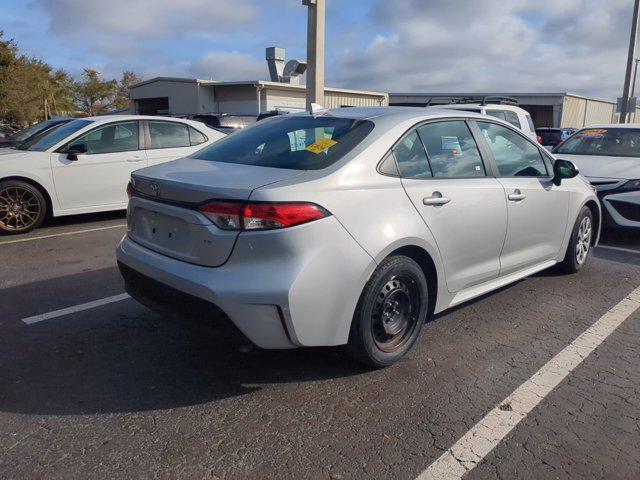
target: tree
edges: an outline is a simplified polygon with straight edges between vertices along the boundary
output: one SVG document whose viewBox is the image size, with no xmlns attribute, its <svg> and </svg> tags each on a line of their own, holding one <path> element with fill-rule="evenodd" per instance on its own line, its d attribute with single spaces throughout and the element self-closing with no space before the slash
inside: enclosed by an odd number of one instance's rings
<svg viewBox="0 0 640 480">
<path fill-rule="evenodd" d="M 53 71 L 52 67 L 40 60 L 23 55 L 19 55 L 18 47 L 14 39 L 4 40 L 2 31 L 0 31 L 0 118 L 15 123 L 29 123 L 61 114 L 74 112 L 75 108 L 71 100 L 70 93 L 71 82 L 67 73 L 62 70 Z"/>
<path fill-rule="evenodd" d="M 141 77 L 131 71 L 124 71 L 117 87 L 116 96 L 113 104 L 114 108 L 121 110 L 122 109 L 128 109 L 130 105 L 130 87 L 142 81 Z"/>
<path fill-rule="evenodd" d="M 77 106 L 85 113 L 90 116 L 106 112 L 115 99 L 118 82 L 114 80 L 103 81 L 99 72 L 92 69 L 84 69 L 81 80 L 74 83 L 73 92 L 73 96 Z"/>
</svg>

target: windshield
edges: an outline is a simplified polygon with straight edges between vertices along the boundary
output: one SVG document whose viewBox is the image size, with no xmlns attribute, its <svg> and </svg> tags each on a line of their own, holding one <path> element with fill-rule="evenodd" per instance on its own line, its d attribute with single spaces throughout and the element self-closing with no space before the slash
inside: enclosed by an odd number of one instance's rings
<svg viewBox="0 0 640 480">
<path fill-rule="evenodd" d="M 260 122 L 251 127 L 229 136 L 195 153 L 192 158 L 220 162 L 299 170 L 315 170 L 325 168 L 343 157 L 367 136 L 373 128 L 373 122 L 367 121 L 327 116 L 281 116 Z"/>
<path fill-rule="evenodd" d="M 578 132 L 554 150 L 554 153 L 559 153 L 581 155 L 594 155 L 609 156 L 632 157 L 640 157 L 640 129 L 624 128 L 588 128 Z"/>
<path fill-rule="evenodd" d="M 11 137 L 11 141 L 22 142 L 26 140 L 32 136 L 37 134 L 48 128 L 58 122 L 57 121 L 49 120 L 47 121 L 39 122 L 15 133 Z"/>
<path fill-rule="evenodd" d="M 562 139 L 562 131 L 558 129 L 559 130 L 541 130 L 536 131 L 537 135 L 541 137 L 541 143 L 544 145 L 556 145 L 560 143 Z"/>
<path fill-rule="evenodd" d="M 79 130 L 92 123 L 92 120 L 74 120 L 47 131 L 41 135 L 37 135 L 15 148 L 20 150 L 39 151 L 45 151 Z"/>
</svg>

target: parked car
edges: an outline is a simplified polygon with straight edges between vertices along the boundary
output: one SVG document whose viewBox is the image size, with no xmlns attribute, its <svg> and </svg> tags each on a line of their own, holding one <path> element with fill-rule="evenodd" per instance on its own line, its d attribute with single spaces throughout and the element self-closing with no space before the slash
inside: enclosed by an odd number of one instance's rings
<svg viewBox="0 0 640 480">
<path fill-rule="evenodd" d="M 577 131 L 577 129 L 569 128 L 559 128 L 541 127 L 536 129 L 536 133 L 540 139 L 540 143 L 549 150 L 551 150 L 566 140 Z"/>
<path fill-rule="evenodd" d="M 203 114 L 189 115 L 188 118 L 197 121 L 202 122 L 210 128 L 217 130 L 226 134 L 229 134 L 247 127 L 256 121 L 255 117 L 243 115 L 232 115 L 224 113 L 219 114 Z"/>
<path fill-rule="evenodd" d="M 506 122 L 469 112 L 403 107 L 328 109 L 321 113 L 285 115 L 260 122 L 186 158 L 134 172 L 131 176 L 127 234 L 117 249 L 117 259 L 129 293 L 144 304 L 160 311 L 189 311 L 190 305 L 202 305 L 226 315 L 250 340 L 262 348 L 288 348 L 347 344 L 352 356 L 367 364 L 380 367 L 395 362 L 410 349 L 427 317 L 559 263 L 566 272 L 580 271 L 599 235 L 600 209 L 595 193 L 570 162 L 557 161 L 538 144 Z"/>
<path fill-rule="evenodd" d="M 185 156 L 223 137 L 221 133 L 197 122 L 163 117 L 117 115 L 93 117 L 69 121 L 43 134 L 32 137 L 15 148 L 0 150 L 0 233 L 23 233 L 38 227 L 48 215 L 59 216 L 101 211 L 124 209 L 128 203 L 125 189 L 132 171 Z"/>
<path fill-rule="evenodd" d="M 17 129 L 7 124 L 0 124 L 0 141 L 1 141 L 16 133 Z"/>
<path fill-rule="evenodd" d="M 18 131 L 7 137 L 0 140 L 0 147 L 6 148 L 7 147 L 14 147 L 39 135 L 42 135 L 55 128 L 69 122 L 74 119 L 70 117 L 57 117 L 52 119 L 40 122 Z"/>
<path fill-rule="evenodd" d="M 459 110 L 473 112 L 491 116 L 498 118 L 507 122 L 519 129 L 535 141 L 540 142 L 534 124 L 530 115 L 527 111 L 517 106 L 517 101 L 503 97 L 486 97 L 475 103 L 474 99 L 460 99 L 452 103 L 444 105 L 435 105 L 428 108 L 439 108 Z"/>
<path fill-rule="evenodd" d="M 580 130 L 553 151 L 557 157 L 572 161 L 597 189 L 605 213 L 604 218 L 606 224 L 613 227 L 621 227 L 640 228 L 640 124 L 615 124 L 611 125 L 596 125 Z"/>
</svg>

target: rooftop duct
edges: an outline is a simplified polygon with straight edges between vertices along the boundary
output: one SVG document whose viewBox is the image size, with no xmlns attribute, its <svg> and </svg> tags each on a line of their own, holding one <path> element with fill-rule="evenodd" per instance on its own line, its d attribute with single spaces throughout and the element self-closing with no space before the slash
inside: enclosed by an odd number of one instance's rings
<svg viewBox="0 0 640 480">
<path fill-rule="evenodd" d="M 286 52 L 284 48 L 278 47 L 268 47 L 266 50 L 266 58 L 269 69 L 271 82 L 288 83 L 298 85 L 300 78 L 306 70 L 307 66 L 306 62 L 293 59 L 285 64 L 286 56 Z"/>
</svg>

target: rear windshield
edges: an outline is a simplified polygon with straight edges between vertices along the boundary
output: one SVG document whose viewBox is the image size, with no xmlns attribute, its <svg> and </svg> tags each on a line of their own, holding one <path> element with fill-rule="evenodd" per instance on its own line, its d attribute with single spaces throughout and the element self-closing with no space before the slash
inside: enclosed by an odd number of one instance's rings
<svg viewBox="0 0 640 480">
<path fill-rule="evenodd" d="M 371 121 L 323 116 L 278 116 L 255 124 L 249 128 L 233 134 L 195 153 L 192 158 L 212 161 L 288 169 L 305 170 L 316 170 L 325 168 L 337 161 L 349 152 L 369 134 L 375 125 Z"/>
<path fill-rule="evenodd" d="M 589 128 L 579 131 L 554 150 L 555 153 L 586 155 L 617 156 L 624 157 L 640 157 L 640 129 L 624 128 Z"/>
<path fill-rule="evenodd" d="M 556 145 L 560 143 L 562 139 L 562 130 L 537 130 L 537 135 L 541 137 L 541 143 L 544 145 Z"/>
</svg>

